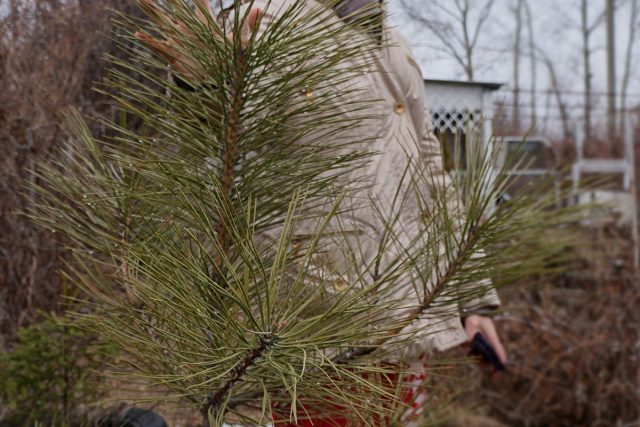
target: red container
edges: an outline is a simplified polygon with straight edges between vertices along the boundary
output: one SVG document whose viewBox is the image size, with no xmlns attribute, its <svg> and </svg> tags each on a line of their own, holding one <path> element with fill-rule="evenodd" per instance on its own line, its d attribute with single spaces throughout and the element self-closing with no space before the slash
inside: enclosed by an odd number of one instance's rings
<svg viewBox="0 0 640 427">
<path fill-rule="evenodd" d="M 274 427 L 357 427 L 365 424 L 354 417 L 349 417 L 348 408 L 328 402 L 306 403 L 304 397 L 299 397 L 298 403 L 301 407 L 297 412 L 298 421 L 295 425 L 289 421 L 290 407 L 276 404 L 272 407 L 273 423 Z M 387 389 L 395 395 L 397 389 L 401 394 L 401 401 L 406 405 L 402 420 L 404 425 L 410 423 L 418 418 L 422 412 L 422 406 L 426 398 L 423 385 L 426 375 L 426 365 L 422 374 L 417 375 L 403 375 L 402 384 L 398 384 L 398 374 L 391 374 L 379 375 L 380 386 Z M 389 420 L 386 418 L 374 420 L 375 425 L 381 427 L 389 425 Z M 389 399 L 390 409 L 401 411 L 401 406 L 397 402 L 393 402 Z M 396 406 L 391 409 L 391 405 Z"/>
</svg>

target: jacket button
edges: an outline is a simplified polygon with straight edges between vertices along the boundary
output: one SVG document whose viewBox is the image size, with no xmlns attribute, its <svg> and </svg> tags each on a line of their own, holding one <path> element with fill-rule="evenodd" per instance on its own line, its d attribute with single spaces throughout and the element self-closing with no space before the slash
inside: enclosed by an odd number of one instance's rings
<svg viewBox="0 0 640 427">
<path fill-rule="evenodd" d="M 397 102 L 394 107 L 396 114 L 401 115 L 405 112 L 405 107 L 403 103 L 399 102 Z"/>
<path fill-rule="evenodd" d="M 344 292 L 348 287 L 347 283 L 343 280 L 339 279 L 333 283 L 334 287 L 334 290 L 337 292 Z"/>
</svg>

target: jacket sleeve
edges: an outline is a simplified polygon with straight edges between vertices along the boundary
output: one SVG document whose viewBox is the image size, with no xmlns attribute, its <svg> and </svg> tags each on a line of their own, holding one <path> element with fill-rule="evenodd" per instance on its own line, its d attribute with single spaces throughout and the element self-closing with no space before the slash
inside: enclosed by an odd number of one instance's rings
<svg viewBox="0 0 640 427">
<path fill-rule="evenodd" d="M 457 198 L 456 193 L 453 189 L 453 182 L 450 176 L 444 167 L 444 163 L 443 154 L 440 143 L 434 132 L 431 115 L 427 108 L 425 111 L 423 136 L 420 141 L 419 149 L 419 153 L 423 167 L 433 179 L 434 184 L 442 188 L 447 193 L 449 210 L 455 216 L 459 215 L 459 210 L 463 209 L 463 205 Z M 495 308 L 500 305 L 500 300 L 495 288 L 492 284 L 491 280 L 488 278 L 481 282 L 473 285 L 473 291 L 477 296 L 460 304 L 459 309 L 462 317 L 486 310 Z M 477 262 L 481 262 L 485 252 L 476 252 L 473 257 Z M 431 213 L 425 212 L 425 217 Z M 428 210 L 434 207 L 429 205 Z"/>
</svg>

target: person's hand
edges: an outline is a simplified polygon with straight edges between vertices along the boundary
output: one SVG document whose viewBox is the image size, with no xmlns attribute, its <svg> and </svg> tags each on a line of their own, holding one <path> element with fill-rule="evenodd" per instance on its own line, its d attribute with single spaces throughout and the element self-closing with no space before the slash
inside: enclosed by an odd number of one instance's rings
<svg viewBox="0 0 640 427">
<path fill-rule="evenodd" d="M 157 0 L 140 0 L 141 7 L 155 23 L 162 27 L 167 38 L 163 40 L 156 39 L 143 32 L 135 32 L 136 38 L 166 59 L 176 72 L 186 79 L 193 81 L 202 81 L 204 77 L 204 72 L 193 58 L 187 55 L 182 47 L 184 38 L 194 36 L 192 32 L 184 22 L 173 19 L 157 4 Z M 249 13 L 242 26 L 241 42 L 245 48 L 248 44 L 262 14 L 261 8 L 254 8 Z M 213 17 L 213 12 L 208 0 L 193 0 L 195 4 L 195 13 L 198 20 L 206 26 Z M 233 35 L 228 33 L 227 38 L 233 40 Z"/>
<path fill-rule="evenodd" d="M 493 348 L 496 354 L 502 363 L 506 365 L 507 359 L 507 354 L 498 336 L 494 323 L 491 318 L 478 315 L 471 315 L 465 319 L 465 330 L 468 342 L 472 341 L 476 333 L 480 333 Z"/>
</svg>

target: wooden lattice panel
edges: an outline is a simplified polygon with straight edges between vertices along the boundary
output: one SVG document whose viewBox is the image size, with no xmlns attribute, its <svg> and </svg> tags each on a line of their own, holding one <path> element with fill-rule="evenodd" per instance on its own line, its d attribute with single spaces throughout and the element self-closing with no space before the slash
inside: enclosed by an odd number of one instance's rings
<svg viewBox="0 0 640 427">
<path fill-rule="evenodd" d="M 465 134 L 469 131 L 475 133 L 480 131 L 482 124 L 482 113 L 480 110 L 454 109 L 449 110 L 445 109 L 439 109 L 432 112 L 433 127 L 441 133 L 449 132 L 455 134 L 459 132 Z"/>
</svg>

